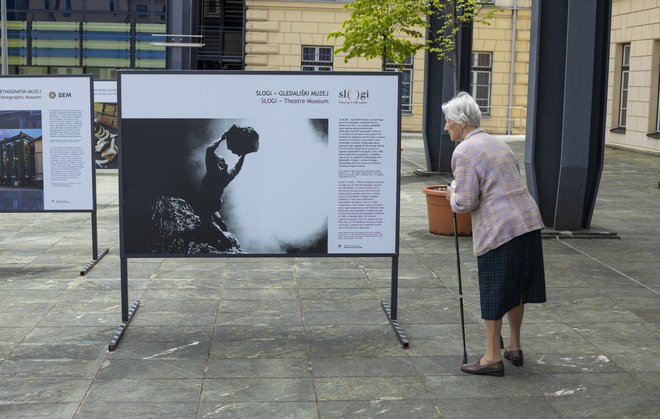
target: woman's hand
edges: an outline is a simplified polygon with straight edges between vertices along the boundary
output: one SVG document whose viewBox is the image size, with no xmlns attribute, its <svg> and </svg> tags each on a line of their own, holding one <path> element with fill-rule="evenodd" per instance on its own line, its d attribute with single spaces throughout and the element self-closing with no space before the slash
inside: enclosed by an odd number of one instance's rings
<svg viewBox="0 0 660 419">
<path fill-rule="evenodd" d="M 447 200 L 450 201 L 451 199 L 451 197 L 454 192 L 454 188 L 453 188 L 450 186 L 448 186 L 446 190 L 446 195 L 445 195 Z"/>
</svg>

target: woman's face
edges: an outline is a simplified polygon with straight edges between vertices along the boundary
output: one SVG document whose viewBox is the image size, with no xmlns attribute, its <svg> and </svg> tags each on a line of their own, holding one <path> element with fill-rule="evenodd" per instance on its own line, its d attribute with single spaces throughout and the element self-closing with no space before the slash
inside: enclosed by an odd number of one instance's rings
<svg viewBox="0 0 660 419">
<path fill-rule="evenodd" d="M 446 119 L 446 121 L 444 129 L 449 133 L 451 140 L 455 142 L 463 140 L 463 126 L 455 122 Z"/>
</svg>

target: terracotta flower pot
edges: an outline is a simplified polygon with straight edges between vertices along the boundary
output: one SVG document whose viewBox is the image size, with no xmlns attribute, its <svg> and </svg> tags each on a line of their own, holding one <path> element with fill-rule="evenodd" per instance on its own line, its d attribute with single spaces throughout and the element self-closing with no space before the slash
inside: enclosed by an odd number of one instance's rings
<svg viewBox="0 0 660 419">
<path fill-rule="evenodd" d="M 434 234 L 443 235 L 454 235 L 452 210 L 449 202 L 446 198 L 446 191 L 447 185 L 431 185 L 424 187 L 423 191 L 426 195 L 428 213 L 429 231 Z M 458 234 L 462 236 L 470 236 L 472 232 L 471 225 L 471 217 L 469 213 L 464 214 L 457 214 L 457 218 Z"/>
</svg>

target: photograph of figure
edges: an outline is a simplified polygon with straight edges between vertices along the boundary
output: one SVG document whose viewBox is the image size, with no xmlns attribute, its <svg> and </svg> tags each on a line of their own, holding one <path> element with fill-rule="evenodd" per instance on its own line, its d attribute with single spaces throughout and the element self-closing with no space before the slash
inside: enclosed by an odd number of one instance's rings
<svg viewBox="0 0 660 419">
<path fill-rule="evenodd" d="M 264 118 L 260 119 L 122 119 L 122 137 L 128 139 L 123 147 L 120 174 L 123 193 L 124 252 L 133 255 L 288 254 L 327 254 L 328 212 L 332 203 L 328 175 L 328 123 L 326 119 L 302 119 L 298 121 L 283 121 Z"/>
<path fill-rule="evenodd" d="M 95 155 L 95 163 L 97 168 L 110 169 L 114 169 L 118 167 L 119 140 L 118 132 L 117 103 L 94 103 L 94 132 L 93 143 Z"/>
<path fill-rule="evenodd" d="M 31 211 L 40 211 L 44 209 L 43 146 L 40 111 L 0 111 L 0 211 L 10 212 Z"/>
</svg>

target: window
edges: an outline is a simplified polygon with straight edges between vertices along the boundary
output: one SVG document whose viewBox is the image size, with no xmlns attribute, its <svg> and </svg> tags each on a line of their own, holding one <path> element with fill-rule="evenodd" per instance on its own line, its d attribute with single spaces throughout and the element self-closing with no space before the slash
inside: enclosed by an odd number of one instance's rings
<svg viewBox="0 0 660 419">
<path fill-rule="evenodd" d="M 492 53 L 488 52 L 473 52 L 472 57 L 471 76 L 472 74 L 471 89 L 471 93 L 481 110 L 483 115 L 490 115 L 490 98 L 492 74 Z"/>
<path fill-rule="evenodd" d="M 386 71 L 401 71 L 402 75 L 401 96 L 401 111 L 405 113 L 412 113 L 412 83 L 413 61 L 413 56 L 409 55 L 404 61 L 403 64 L 390 62 L 386 62 Z"/>
<path fill-rule="evenodd" d="M 622 57 L 620 71 L 621 72 L 619 98 L 619 111 L 618 128 L 625 128 L 626 126 L 628 103 L 629 72 L 630 56 L 630 44 L 624 44 L 622 47 Z"/>
<path fill-rule="evenodd" d="M 332 71 L 333 67 L 333 47 L 320 47 L 302 46 L 302 54 L 301 67 L 302 71 Z"/>
</svg>

